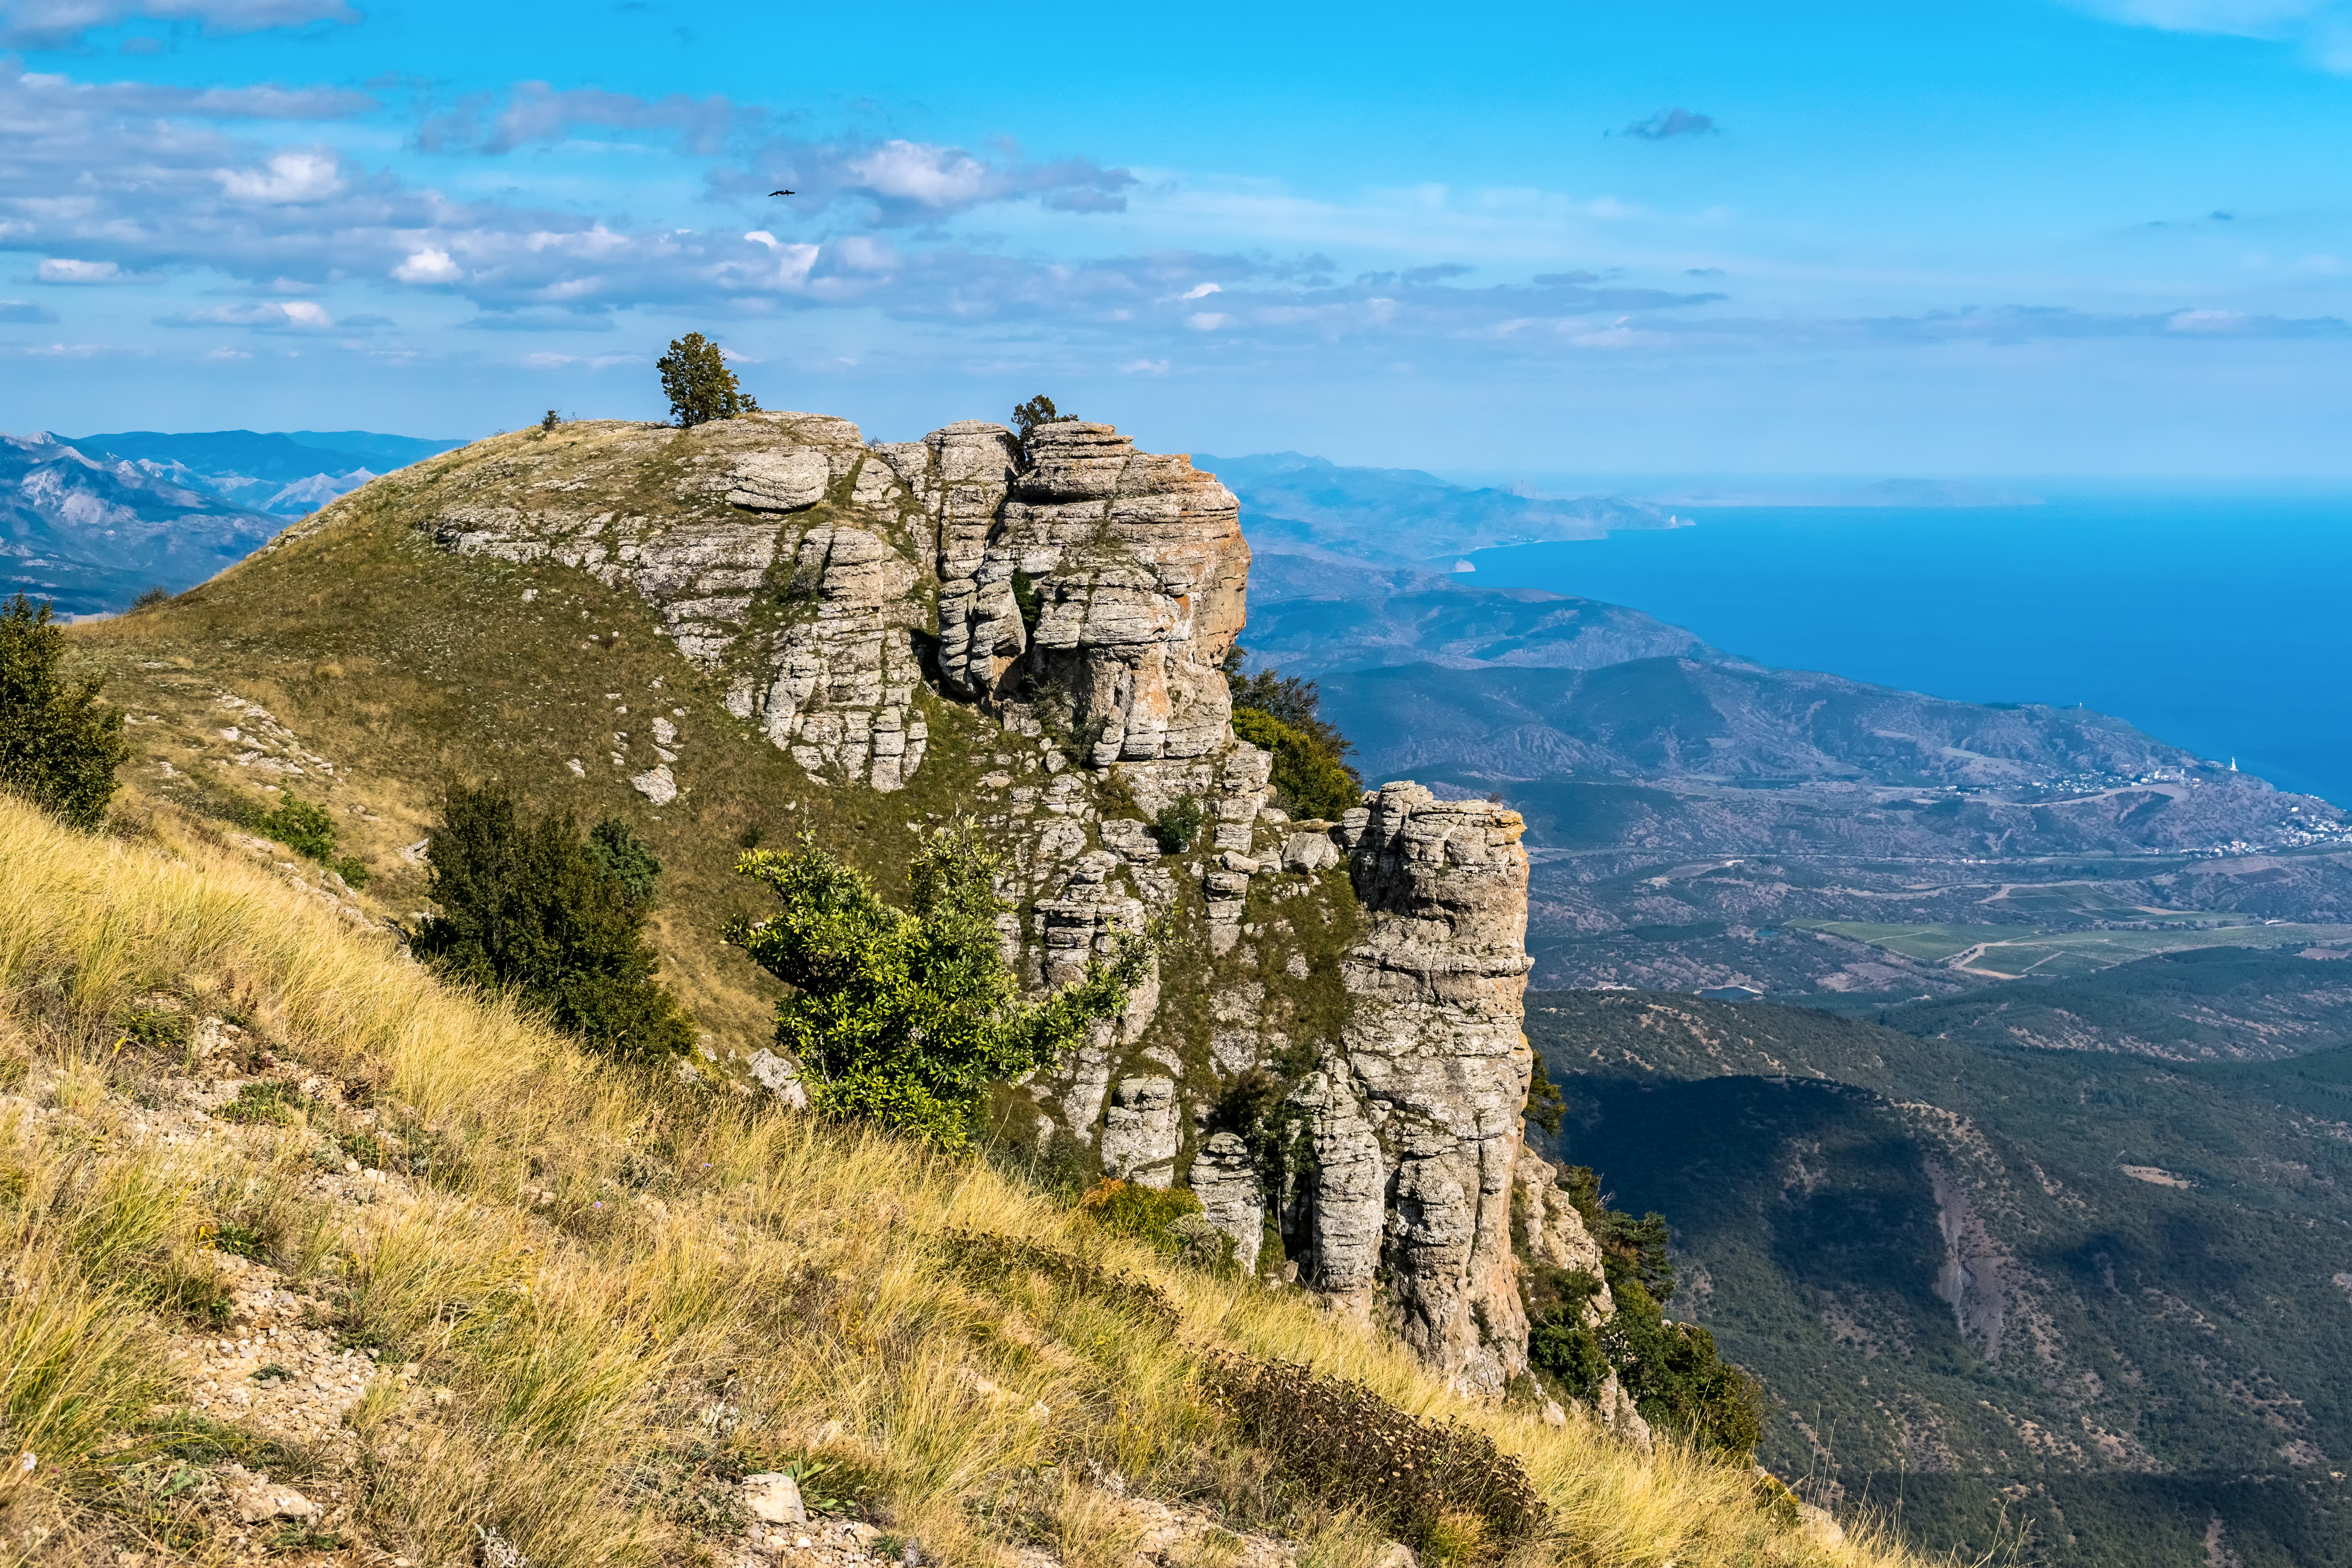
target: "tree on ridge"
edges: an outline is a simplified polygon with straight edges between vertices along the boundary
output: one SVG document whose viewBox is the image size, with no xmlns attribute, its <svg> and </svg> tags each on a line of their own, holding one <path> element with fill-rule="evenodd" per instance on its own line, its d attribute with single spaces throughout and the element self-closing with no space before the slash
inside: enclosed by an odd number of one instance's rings
<svg viewBox="0 0 2352 1568">
<path fill-rule="evenodd" d="M 670 342 L 669 352 L 657 362 L 663 390 L 669 403 L 672 422 L 683 428 L 759 411 L 757 401 L 740 389 L 737 377 L 728 367 L 719 344 L 696 331 Z"/>
</svg>

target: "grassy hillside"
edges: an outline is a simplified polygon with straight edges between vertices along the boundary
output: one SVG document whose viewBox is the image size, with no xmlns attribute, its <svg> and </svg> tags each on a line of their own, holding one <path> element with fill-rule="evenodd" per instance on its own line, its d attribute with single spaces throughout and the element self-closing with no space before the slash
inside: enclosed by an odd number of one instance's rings
<svg viewBox="0 0 2352 1568">
<path fill-rule="evenodd" d="M 2119 1055 L 2036 1049 L 1985 1030 L 1928 1039 L 1813 1011 L 1634 994 L 1542 993 L 1530 995 L 1530 1033 L 1570 1102 L 1558 1152 L 1601 1170 L 1620 1208 L 1671 1215 L 1685 1284 L 1673 1307 L 1712 1328 L 1726 1354 L 1761 1373 L 1777 1409 L 1763 1454 L 1824 1500 L 1871 1497 L 1920 1540 L 2069 1565 L 2206 1562 L 2209 1531 L 2247 1565 L 2350 1562 L 2352 1415 L 2343 1374 L 2352 1359 L 2352 1145 L 2343 1050 L 2273 1062 L 2180 1065 Z"/>
<path fill-rule="evenodd" d="M 1548 1511 L 1539 1535 L 1504 1552 L 1457 1519 L 1431 1555 L 1528 1563 L 1863 1564 L 1907 1561 L 1894 1548 L 1821 1546 L 1759 1505 L 1748 1475 L 1671 1449 L 1646 1459 L 1585 1423 L 1462 1404 L 1391 1343 L 1283 1291 L 1180 1268 L 990 1168 L 815 1124 L 719 1087 L 600 1069 L 523 1018 L 443 990 L 376 933 L 168 805 L 130 839 L 89 840 L 0 800 L 0 1241 L 10 1289 L 0 1300 L 0 1412 L 17 1463 L 0 1479 L 0 1541 L 32 1562 L 221 1561 L 268 1552 L 288 1562 L 488 1563 L 509 1546 L 538 1564 L 739 1562 L 748 1542 L 739 1477 L 789 1468 L 824 1512 L 809 1530 L 825 1563 L 894 1561 L 915 1540 L 929 1563 L 1114 1564 L 1148 1547 L 1164 1563 L 1372 1565 L 1386 1532 L 1253 1443 L 1207 1383 L 1217 1352 L 1280 1357 L 1361 1380 L 1394 1407 L 1483 1433 L 1526 1468 Z M 317 1505 L 315 1517 L 239 1519 L 257 1474 Z"/>
<path fill-rule="evenodd" d="M 439 551 L 418 527 L 458 482 L 525 455 L 541 462 L 603 427 L 567 426 L 551 437 L 530 432 L 494 438 L 383 479 L 331 507 L 274 547 L 161 608 L 74 629 L 75 647 L 109 673 L 109 696 L 131 712 L 131 800 L 163 802 L 230 824 L 269 805 L 282 788 L 325 805 L 375 878 L 356 907 L 403 920 L 424 906 L 425 872 L 399 851 L 423 838 L 449 782 L 502 781 L 536 810 L 572 809 L 585 822 L 617 815 L 651 844 L 667 869 L 654 933 L 669 980 L 722 1057 L 767 1043 L 773 993 L 766 977 L 716 935 L 730 916 L 765 910 L 731 865 L 748 837 L 774 846 L 806 829 L 896 889 L 920 827 L 968 805 L 955 789 L 998 763 L 1044 779 L 1034 752 L 1006 751 L 1006 736 L 966 710 L 925 697 L 932 761 L 896 795 L 814 788 L 789 759 L 723 708 L 715 685 L 679 653 L 640 596 L 577 570 Z M 655 716 L 675 722 L 692 763 L 692 786 L 667 808 L 653 808 L 626 781 L 642 765 Z M 688 464 L 685 454 L 631 466 L 627 484 L 599 498 L 617 506 L 658 506 Z"/>
</svg>

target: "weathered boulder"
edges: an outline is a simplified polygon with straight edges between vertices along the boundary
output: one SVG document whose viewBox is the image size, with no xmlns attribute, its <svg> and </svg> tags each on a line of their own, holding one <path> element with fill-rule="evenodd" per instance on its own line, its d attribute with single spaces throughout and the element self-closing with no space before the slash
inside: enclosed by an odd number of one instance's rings
<svg viewBox="0 0 2352 1568">
<path fill-rule="evenodd" d="M 832 478 L 831 467 L 822 453 L 806 447 L 791 447 L 777 451 L 755 453 L 741 459 L 729 474 L 733 485 L 726 499 L 732 505 L 761 510 L 790 511 L 811 506 L 823 498 Z"/>
<path fill-rule="evenodd" d="M 982 534 L 970 525 L 941 532 L 940 626 L 941 679 L 952 691 L 992 703 L 1012 697 L 1005 679 L 1019 662 L 1028 679 L 1065 693 L 1072 731 L 1089 738 L 1087 760 L 1097 766 L 1205 756 L 1230 744 L 1230 702 L 1220 664 L 1243 622 L 1248 558 L 1233 495 L 1184 458 L 1142 454 L 1110 426 L 1071 421 L 1040 427 L 1029 440 L 1030 467 L 1009 475 L 998 521 Z M 1034 634 L 1024 620 L 1016 584 L 1034 597 Z"/>
</svg>

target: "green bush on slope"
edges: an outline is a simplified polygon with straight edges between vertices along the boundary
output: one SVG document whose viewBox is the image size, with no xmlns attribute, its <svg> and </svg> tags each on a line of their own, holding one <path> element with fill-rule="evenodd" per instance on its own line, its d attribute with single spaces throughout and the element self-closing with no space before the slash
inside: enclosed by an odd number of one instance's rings
<svg viewBox="0 0 2352 1568">
<path fill-rule="evenodd" d="M 1530 1360 L 1576 1398 L 1591 1400 L 1612 1370 L 1643 1417 L 1654 1426 L 1738 1458 L 1752 1454 L 1761 1436 L 1761 1388 L 1746 1372 L 1721 1360 L 1710 1332 L 1697 1325 L 1667 1321 L 1662 1310 L 1675 1289 L 1665 1219 L 1654 1213 L 1639 1219 L 1607 1207 L 1593 1171 L 1573 1166 L 1561 1175 L 1561 1186 L 1601 1250 L 1603 1271 L 1616 1310 L 1596 1329 L 1585 1326 L 1582 1314 L 1601 1284 L 1584 1272 L 1538 1268 L 1529 1285 Z"/>
<path fill-rule="evenodd" d="M 289 791 L 277 807 L 253 820 L 253 828 L 335 871 L 353 889 L 364 888 L 371 878 L 369 868 L 355 857 L 337 857 L 337 831 L 332 819 L 321 806 L 301 800 Z"/>
<path fill-rule="evenodd" d="M 570 813 L 524 820 L 503 788 L 451 789 L 443 820 L 429 840 L 430 895 L 441 910 L 413 933 L 412 947 L 442 977 L 489 990 L 510 989 L 560 1026 L 608 1055 L 643 1060 L 681 1054 L 692 1047 L 695 1027 L 655 978 L 657 958 L 640 934 L 660 868 L 649 852 L 620 822 L 603 822 L 584 844 Z"/>
<path fill-rule="evenodd" d="M 65 638 L 47 603 L 37 609 L 21 592 L 0 613 L 0 790 L 27 798 L 77 827 L 97 827 L 116 787 L 114 773 L 130 749 L 123 736 L 124 714 L 100 707 L 100 679 L 71 683 L 59 674 Z"/>
<path fill-rule="evenodd" d="M 1265 669 L 1245 676 L 1239 672 L 1245 652 L 1236 646 L 1224 662 L 1234 708 L 1233 723 L 1237 736 L 1275 754 L 1272 780 L 1286 807 L 1299 817 L 1335 819 L 1361 802 L 1362 780 L 1344 758 L 1353 747 L 1337 728 L 1319 717 L 1319 691 L 1315 683 Z"/>
<path fill-rule="evenodd" d="M 1114 957 L 1090 960 L 1083 979 L 1034 1005 L 1021 1005 L 1000 948 L 995 919 L 1007 908 L 991 886 L 1000 858 L 982 847 L 969 824 L 932 834 L 909 869 L 910 910 L 882 903 L 865 877 L 803 835 L 795 853 L 751 852 L 738 869 L 772 888 L 784 907 L 764 921 L 730 923 L 725 939 L 794 989 L 777 1008 L 777 1038 L 810 1070 L 816 1108 L 835 1117 L 871 1120 L 950 1150 L 968 1144 L 989 1082 L 1045 1066 L 1076 1045 L 1093 1022 L 1117 1015 L 1143 973 L 1150 950 L 1139 932 L 1123 939 Z"/>
</svg>

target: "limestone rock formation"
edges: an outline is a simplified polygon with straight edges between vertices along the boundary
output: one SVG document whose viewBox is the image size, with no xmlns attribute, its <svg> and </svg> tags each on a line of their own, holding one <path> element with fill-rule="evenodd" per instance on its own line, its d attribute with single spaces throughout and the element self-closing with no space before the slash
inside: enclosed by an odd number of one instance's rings
<svg viewBox="0 0 2352 1568">
<path fill-rule="evenodd" d="M 438 471 L 427 533 L 461 555 L 565 563 L 639 595 L 724 701 L 821 786 L 898 791 L 923 778 L 940 735 L 978 765 L 943 784 L 1003 852 L 1003 951 L 1029 988 L 1060 987 L 1150 921 L 1162 930 L 1159 971 L 1064 1061 L 1016 1088 L 1041 1155 L 1154 1186 L 1189 1185 L 1242 1266 L 1387 1323 L 1466 1390 L 1493 1395 L 1528 1367 L 1510 1216 L 1531 1058 L 1521 1031 L 1528 864 L 1515 813 L 1402 783 L 1381 787 L 1339 823 L 1291 820 L 1272 782 L 1273 756 L 1235 738 L 1223 662 L 1244 624 L 1249 560 L 1233 494 L 1182 457 L 1143 453 L 1110 426 L 1068 421 L 1035 429 L 1024 449 L 1001 424 L 961 421 L 912 442 L 867 444 L 845 420 L 770 412 L 679 430 L 614 423 L 566 425 L 508 457 Z M 692 795 L 698 755 L 671 721 L 685 709 L 614 729 L 613 764 L 656 806 Z M 752 1069 L 772 1093 L 803 1096 L 794 1064 L 763 1051 Z M 1544 1230 L 1572 1249 L 1570 1213 Z M 1196 835 L 1163 826 L 1181 804 Z"/>
<path fill-rule="evenodd" d="M 992 704 L 1012 699 L 1006 678 L 1018 667 L 1026 681 L 1057 693 L 1093 766 L 1202 757 L 1230 746 L 1230 701 L 1220 665 L 1243 624 L 1248 555 L 1233 495 L 1183 458 L 1142 454 L 1109 426 L 1068 421 L 1041 427 L 1030 437 L 1029 466 L 1012 476 L 992 525 L 983 533 L 971 513 L 988 491 L 941 489 L 939 623 L 941 679 L 950 691 Z M 969 426 L 952 426 L 937 436 L 970 442 Z M 1022 588 L 1034 595 L 1034 614 L 1024 615 Z M 968 515 L 950 515 L 961 493 Z"/>
<path fill-rule="evenodd" d="M 1346 1032 L 1346 1062 L 1389 1171 L 1391 1310 L 1404 1339 L 1470 1386 L 1491 1393 L 1525 1370 L 1526 1325 L 1510 1241 L 1510 1195 L 1533 1058 L 1523 1034 L 1527 865 L 1519 815 L 1483 801 L 1446 802 L 1413 784 L 1391 784 L 1342 822 L 1357 894 L 1370 922 L 1368 940 L 1349 952 L 1343 975 L 1357 1004 Z"/>
</svg>

